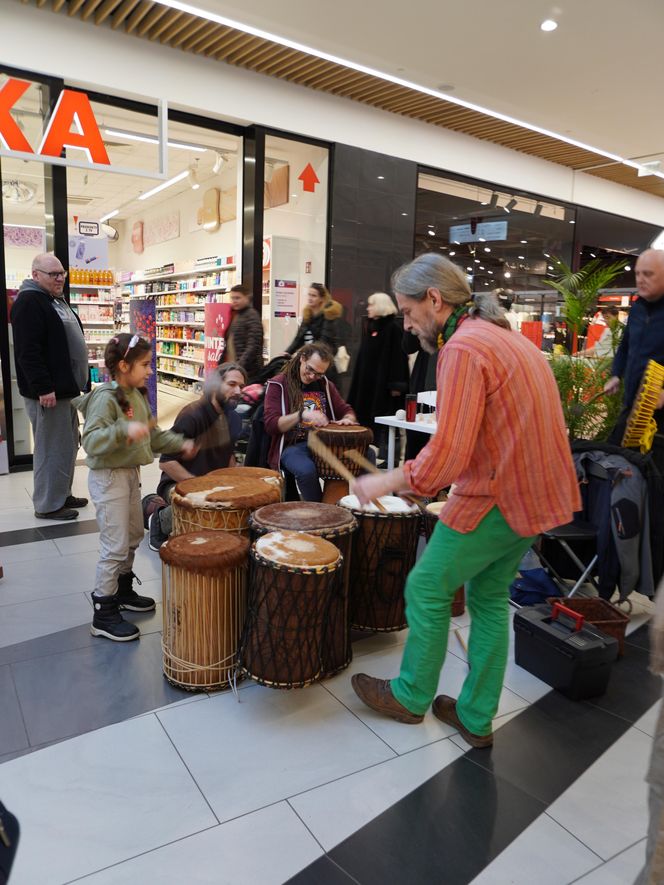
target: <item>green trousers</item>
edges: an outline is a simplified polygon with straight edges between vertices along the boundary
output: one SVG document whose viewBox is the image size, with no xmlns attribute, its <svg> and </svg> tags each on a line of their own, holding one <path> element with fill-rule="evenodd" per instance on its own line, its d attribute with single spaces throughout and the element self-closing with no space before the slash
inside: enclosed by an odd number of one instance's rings
<svg viewBox="0 0 664 885">
<path fill-rule="evenodd" d="M 424 714 L 433 701 L 446 653 L 452 600 L 459 586 L 466 584 L 466 602 L 471 619 L 468 655 L 470 668 L 457 702 L 457 715 L 467 730 L 479 735 L 489 735 L 498 705 L 506 666 L 509 643 L 509 619 L 508 588 L 515 576 L 520 560 L 535 538 L 517 535 L 508 525 L 497 507 L 493 507 L 473 532 L 464 534 L 438 523 L 423 554 L 408 576 L 405 590 L 406 614 L 409 630 L 399 677 L 391 681 L 392 694 L 407 709 L 416 714 Z"/>
</svg>

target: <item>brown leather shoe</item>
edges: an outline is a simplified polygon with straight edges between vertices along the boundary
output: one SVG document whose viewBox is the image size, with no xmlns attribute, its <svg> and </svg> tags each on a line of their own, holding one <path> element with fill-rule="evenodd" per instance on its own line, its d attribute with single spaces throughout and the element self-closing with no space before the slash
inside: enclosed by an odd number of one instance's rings
<svg viewBox="0 0 664 885">
<path fill-rule="evenodd" d="M 468 744 L 476 748 L 486 748 L 492 746 L 493 742 L 493 733 L 486 735 L 478 735 L 471 732 L 463 725 L 458 716 L 456 710 L 456 700 L 449 696 L 445 695 L 441 695 L 435 698 L 432 706 L 432 710 L 435 716 L 441 721 L 451 726 L 457 730 Z"/>
<path fill-rule="evenodd" d="M 377 712 L 388 716 L 400 722 L 407 724 L 420 724 L 425 716 L 412 713 L 396 700 L 392 693 L 389 680 L 380 679 L 361 673 L 353 676 L 351 680 L 352 687 L 359 698 L 369 707 Z"/>
</svg>

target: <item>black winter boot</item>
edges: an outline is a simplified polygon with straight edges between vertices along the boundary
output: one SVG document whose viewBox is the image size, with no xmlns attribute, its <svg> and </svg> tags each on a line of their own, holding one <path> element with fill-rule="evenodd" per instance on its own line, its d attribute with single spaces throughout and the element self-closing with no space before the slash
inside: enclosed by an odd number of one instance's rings
<svg viewBox="0 0 664 885">
<path fill-rule="evenodd" d="M 141 612 L 153 611 L 156 607 L 155 600 L 149 597 L 138 595 L 132 587 L 132 582 L 135 577 L 137 582 L 140 586 L 141 582 L 133 572 L 118 575 L 118 591 L 116 595 L 116 599 L 120 610 L 127 610 Z"/>
<path fill-rule="evenodd" d="M 93 591 L 91 595 L 94 612 L 91 628 L 92 635 L 104 637 L 114 641 L 124 642 L 136 639 L 141 635 L 138 627 L 124 620 L 119 611 L 117 596 L 97 596 Z"/>
</svg>

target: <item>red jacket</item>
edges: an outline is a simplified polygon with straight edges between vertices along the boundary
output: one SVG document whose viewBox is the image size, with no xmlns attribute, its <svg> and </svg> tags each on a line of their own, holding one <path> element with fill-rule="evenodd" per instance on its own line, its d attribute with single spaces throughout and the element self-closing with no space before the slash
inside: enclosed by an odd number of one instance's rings
<svg viewBox="0 0 664 885">
<path fill-rule="evenodd" d="M 290 444 L 284 440 L 286 435 L 280 433 L 277 426 L 279 418 L 294 411 L 290 406 L 289 398 L 284 374 L 280 373 L 268 381 L 264 401 L 264 426 L 271 439 L 268 455 L 268 464 L 271 469 L 278 470 L 281 454 L 285 445 Z M 328 378 L 324 377 L 321 382 L 325 385 L 326 399 L 326 415 L 331 421 L 339 420 L 349 413 L 353 412 L 352 407 L 342 399 L 336 387 Z"/>
</svg>

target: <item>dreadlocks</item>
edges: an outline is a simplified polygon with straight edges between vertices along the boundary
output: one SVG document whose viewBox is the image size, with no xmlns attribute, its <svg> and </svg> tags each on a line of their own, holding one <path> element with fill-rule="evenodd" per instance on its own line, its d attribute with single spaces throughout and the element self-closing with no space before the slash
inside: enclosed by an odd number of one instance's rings
<svg viewBox="0 0 664 885">
<path fill-rule="evenodd" d="M 289 407 L 291 411 L 299 411 L 303 405 L 302 388 L 302 382 L 300 372 L 300 368 L 302 357 L 305 362 L 315 354 L 324 362 L 330 365 L 333 359 L 332 351 L 326 343 L 320 341 L 306 344 L 295 352 L 283 370 L 286 377 L 286 387 L 288 395 Z"/>
</svg>

